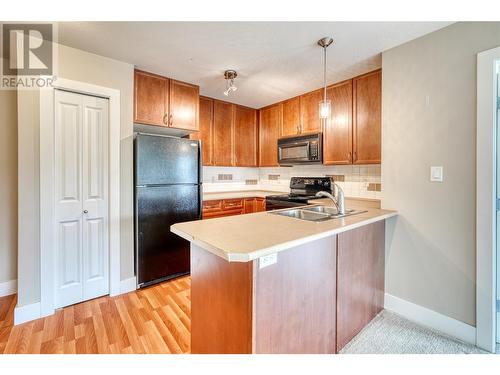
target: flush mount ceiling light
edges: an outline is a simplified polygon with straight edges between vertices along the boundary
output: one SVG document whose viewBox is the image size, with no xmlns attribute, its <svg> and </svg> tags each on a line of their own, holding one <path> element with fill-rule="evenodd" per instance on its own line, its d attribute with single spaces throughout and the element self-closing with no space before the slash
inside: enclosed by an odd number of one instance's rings
<svg viewBox="0 0 500 375">
<path fill-rule="evenodd" d="M 327 49 L 329 45 L 333 43 L 333 39 L 330 37 L 325 37 L 319 40 L 318 40 L 317 44 L 323 48 L 324 52 L 324 85 L 323 100 L 319 104 L 319 114 L 320 118 L 324 119 L 328 119 L 330 115 L 331 109 L 331 104 L 330 100 L 327 100 L 327 84 L 326 80 L 327 58 Z"/>
<path fill-rule="evenodd" d="M 226 89 L 224 92 L 224 96 L 229 96 L 230 92 L 238 90 L 237 89 L 237 88 L 234 84 L 234 80 L 237 76 L 237 72 L 234 70 L 226 70 L 224 73 L 224 77 L 226 80 Z"/>
</svg>

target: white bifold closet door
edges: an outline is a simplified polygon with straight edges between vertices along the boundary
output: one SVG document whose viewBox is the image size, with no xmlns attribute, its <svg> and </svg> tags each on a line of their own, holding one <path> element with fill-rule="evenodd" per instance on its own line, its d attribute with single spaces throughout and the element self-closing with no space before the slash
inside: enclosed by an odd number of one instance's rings
<svg viewBox="0 0 500 375">
<path fill-rule="evenodd" d="M 101 296 L 109 293 L 108 198 L 108 99 L 57 90 L 55 90 L 55 193 L 56 197 L 55 216 L 56 245 L 55 270 L 55 304 L 58 308 Z"/>
</svg>

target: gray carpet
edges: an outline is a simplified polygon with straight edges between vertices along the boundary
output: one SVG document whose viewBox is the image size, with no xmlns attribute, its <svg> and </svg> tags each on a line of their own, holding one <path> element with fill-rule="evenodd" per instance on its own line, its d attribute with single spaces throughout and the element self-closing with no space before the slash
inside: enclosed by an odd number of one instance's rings
<svg viewBox="0 0 500 375">
<path fill-rule="evenodd" d="M 443 335 L 431 329 L 426 328 L 409 321 L 391 312 L 384 310 L 376 317 L 349 343 L 342 349 L 340 353 L 345 354 L 479 354 L 485 352 L 474 346 Z"/>
</svg>

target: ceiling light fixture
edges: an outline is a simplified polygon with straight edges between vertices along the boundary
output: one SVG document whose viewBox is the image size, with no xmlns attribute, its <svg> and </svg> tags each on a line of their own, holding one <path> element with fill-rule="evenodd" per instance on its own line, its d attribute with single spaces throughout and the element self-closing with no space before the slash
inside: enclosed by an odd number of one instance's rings
<svg viewBox="0 0 500 375">
<path fill-rule="evenodd" d="M 238 90 L 237 89 L 237 88 L 234 84 L 234 80 L 237 76 L 237 72 L 234 70 L 226 70 L 224 73 L 224 77 L 226 80 L 226 90 L 223 92 L 225 96 L 229 96 L 230 92 Z"/>
<path fill-rule="evenodd" d="M 327 58 L 327 49 L 329 45 L 333 43 L 333 39 L 330 37 L 325 37 L 319 40 L 318 40 L 317 44 L 323 48 L 324 52 L 324 87 L 323 100 L 319 104 L 319 117 L 322 119 L 326 119 L 330 116 L 331 108 L 331 101 L 327 99 L 327 84 L 326 80 Z"/>
</svg>

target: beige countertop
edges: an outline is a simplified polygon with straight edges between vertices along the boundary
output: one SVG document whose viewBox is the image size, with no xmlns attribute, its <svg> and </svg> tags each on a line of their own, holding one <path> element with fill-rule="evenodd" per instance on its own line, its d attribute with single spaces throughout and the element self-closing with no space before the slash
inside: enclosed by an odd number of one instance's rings
<svg viewBox="0 0 500 375">
<path fill-rule="evenodd" d="M 263 212 L 173 224 L 170 230 L 185 239 L 231 262 L 247 262 L 266 255 L 282 251 L 286 249 L 353 229 L 378 221 L 387 219 L 397 215 L 397 211 L 392 211 L 370 208 L 365 208 L 366 212 L 339 219 L 335 219 L 322 222 L 312 222 Z"/>
</svg>

